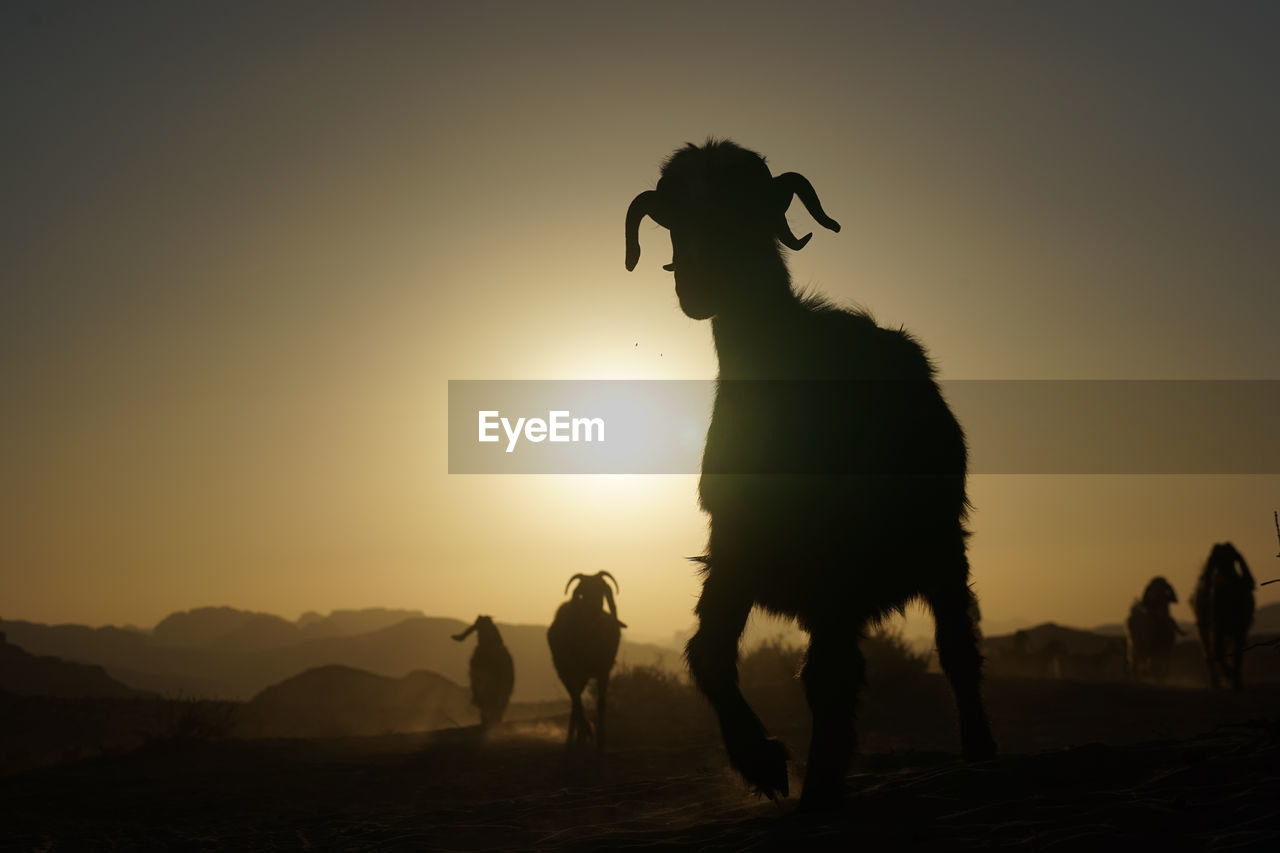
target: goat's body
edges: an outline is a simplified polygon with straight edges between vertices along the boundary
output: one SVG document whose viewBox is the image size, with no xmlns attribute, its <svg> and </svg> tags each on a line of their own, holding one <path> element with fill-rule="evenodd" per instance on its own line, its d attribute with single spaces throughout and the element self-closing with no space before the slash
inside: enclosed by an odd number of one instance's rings
<svg viewBox="0 0 1280 853">
<path fill-rule="evenodd" d="M 473 703 L 480 712 L 482 726 L 487 727 L 501 722 L 507 708 L 514 685 L 514 668 L 511 656 L 504 644 L 488 650 L 478 645 L 470 660 L 469 672 Z"/>
<path fill-rule="evenodd" d="M 1243 558 L 1230 543 L 1215 545 L 1197 583 L 1191 602 L 1204 652 L 1210 683 L 1215 689 L 1224 680 L 1237 690 L 1243 687 L 1242 674 L 1243 655 L 1254 616 L 1254 580 Z"/>
<path fill-rule="evenodd" d="M 800 301 L 767 318 L 765 330 L 717 318 L 713 324 L 722 367 L 703 460 L 699 502 L 712 520 L 707 563 L 712 570 L 724 564 L 745 575 L 757 604 L 775 613 L 796 617 L 802 623 L 847 621 L 854 610 L 866 609 L 863 618 L 874 619 L 898 609 L 937 585 L 949 571 L 942 556 L 964 550 L 966 452 L 963 435 L 934 382 L 933 371 L 921 348 L 905 333 L 879 328 L 869 317 Z"/>
</svg>

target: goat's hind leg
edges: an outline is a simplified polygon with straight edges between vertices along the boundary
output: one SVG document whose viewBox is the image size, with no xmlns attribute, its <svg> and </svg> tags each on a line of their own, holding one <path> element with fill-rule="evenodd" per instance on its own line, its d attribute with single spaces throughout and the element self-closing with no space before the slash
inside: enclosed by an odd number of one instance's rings
<svg viewBox="0 0 1280 853">
<path fill-rule="evenodd" d="M 1230 639 L 1230 651 L 1223 649 L 1223 657 L 1224 665 L 1229 659 L 1230 663 L 1229 680 L 1233 690 L 1238 691 L 1243 690 L 1242 667 L 1246 638 L 1239 635 L 1232 635 Z"/>
<path fill-rule="evenodd" d="M 590 737 L 590 729 L 586 717 L 582 699 L 582 695 L 585 685 L 575 685 L 577 689 L 569 688 L 571 697 L 571 711 L 566 740 L 566 745 L 570 748 Z"/>
<path fill-rule="evenodd" d="M 996 756 L 996 747 L 981 695 L 982 656 L 979 647 L 979 633 L 974 617 L 976 613 L 976 600 L 968 586 L 968 560 L 962 556 L 963 568 L 954 581 L 932 591 L 925 597 L 935 618 L 935 636 L 940 665 L 949 681 L 955 697 L 960 727 L 962 754 L 966 760 L 985 760 Z"/>
<path fill-rule="evenodd" d="M 607 672 L 597 679 L 597 706 L 596 743 L 598 751 L 603 752 L 605 747 L 605 731 L 606 701 L 609 676 Z"/>
<path fill-rule="evenodd" d="M 717 715 L 730 762 L 749 785 L 770 798 L 789 793 L 786 747 L 770 736 L 741 693 L 738 683 L 738 644 L 753 602 L 716 576 L 713 570 L 708 573 L 695 613 L 699 616 L 699 629 L 687 644 L 686 657 L 696 685 L 711 703 Z"/>
</svg>

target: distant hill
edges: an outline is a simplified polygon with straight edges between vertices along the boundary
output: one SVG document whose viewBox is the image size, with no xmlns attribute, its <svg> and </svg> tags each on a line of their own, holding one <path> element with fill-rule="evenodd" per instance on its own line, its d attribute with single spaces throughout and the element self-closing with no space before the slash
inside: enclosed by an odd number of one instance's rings
<svg viewBox="0 0 1280 853">
<path fill-rule="evenodd" d="M 1256 608 L 1252 632 L 1256 634 L 1280 634 L 1280 603 L 1272 603 Z"/>
<path fill-rule="evenodd" d="M 1280 603 L 1271 603 L 1257 607 L 1251 633 L 1259 635 L 1280 633 Z M 1124 634 L 1124 626 L 1120 623 L 1109 623 L 1092 628 L 1093 633 L 1115 635 L 1120 636 Z M 1196 629 L 1193 621 L 1176 620 L 1178 625 L 1189 635 L 1194 635 Z"/>
<path fill-rule="evenodd" d="M 148 694 L 131 688 L 107 675 L 103 667 L 69 662 L 53 657 L 35 656 L 8 642 L 5 634 L 0 633 L 0 690 L 18 696 L 44 696 L 66 698 L 137 698 Z"/>
<path fill-rule="evenodd" d="M 338 636 L 351 636 L 379 630 L 390 627 L 411 618 L 427 618 L 423 612 L 416 610 L 410 610 L 379 608 L 369 608 L 357 610 L 334 610 L 327 617 L 314 612 L 306 612 L 296 621 L 308 639 Z"/>
<path fill-rule="evenodd" d="M 994 676 L 1023 676 L 1056 677 L 1096 681 L 1119 681 L 1127 678 L 1127 645 L 1123 633 L 1089 631 L 1047 623 L 1008 634 L 983 638 L 984 673 Z M 1245 683 L 1280 680 L 1280 651 L 1263 644 L 1275 639 L 1279 632 L 1265 629 L 1280 612 L 1280 605 L 1271 604 L 1258 609 L 1259 616 L 1250 635 L 1251 647 L 1244 658 Z M 1168 683 L 1186 686 L 1206 686 L 1207 678 L 1203 650 L 1194 626 L 1183 624 L 1185 632 L 1176 642 L 1171 655 Z"/>
<path fill-rule="evenodd" d="M 259 651 L 295 644 L 303 639 L 302 629 L 296 624 L 273 614 L 249 612 L 227 607 L 206 607 L 172 614 L 156 625 L 151 634 L 152 639 L 156 644 L 177 648 L 215 648 Z"/>
<path fill-rule="evenodd" d="M 7 632 L 12 642 L 31 652 L 104 667 L 112 677 L 138 688 L 212 699 L 248 699 L 265 688 L 313 668 L 334 664 L 360 669 L 385 677 L 400 678 L 416 670 L 430 670 L 465 686 L 468 682 L 467 664 L 475 642 L 455 643 L 450 637 L 467 627 L 461 620 L 418 616 L 399 619 L 407 610 L 342 611 L 298 624 L 274 616 L 225 608 L 201 608 L 167 617 L 150 635 L 116 629 L 0 620 L 0 631 Z M 515 702 L 556 700 L 565 696 L 551 663 L 543 625 L 498 625 L 516 665 Z M 619 663 L 661 664 L 673 670 L 684 667 L 678 652 L 658 646 L 626 642 L 624 634 Z M 312 637 L 312 632 L 356 630 L 367 625 L 384 626 L 361 633 Z"/>
<path fill-rule="evenodd" d="M 1125 635 L 1125 626 L 1121 623 L 1106 623 L 1108 624 L 1099 625 L 1089 629 L 1091 633 L 1107 636 L 1122 637 Z M 1190 634 L 1196 630 L 1193 622 L 1178 620 L 1174 619 L 1176 623 L 1185 633 Z"/>
<path fill-rule="evenodd" d="M 378 735 L 393 732 L 421 731 L 475 723 L 476 715 L 470 704 L 469 690 L 433 672 L 416 671 L 395 679 L 340 665 L 329 665 L 308 670 L 262 691 L 237 712 L 236 734 L 247 737 L 322 737 Z"/>
</svg>

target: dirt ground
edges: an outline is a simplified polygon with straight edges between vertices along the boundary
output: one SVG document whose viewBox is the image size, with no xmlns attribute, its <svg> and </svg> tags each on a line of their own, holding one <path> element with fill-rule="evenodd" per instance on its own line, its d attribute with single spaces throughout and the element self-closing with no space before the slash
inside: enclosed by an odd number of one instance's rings
<svg viewBox="0 0 1280 853">
<path fill-rule="evenodd" d="M 653 709 L 630 717 L 620 709 L 606 754 L 570 753 L 562 744 L 564 717 L 506 724 L 483 737 L 474 729 L 336 740 L 159 740 L 129 752 L 0 776 L 0 848 L 7 850 L 151 849 L 160 850 L 655 850 L 687 847 L 705 851 L 836 848 L 901 849 L 921 844 L 938 849 L 973 849 L 1024 843 L 1035 849 L 1111 849 L 1141 841 L 1166 850 L 1280 850 L 1280 685 L 1261 685 L 1240 694 L 1116 684 L 992 679 L 986 693 L 1002 757 L 973 766 L 959 762 L 951 701 L 940 679 L 929 677 L 891 701 L 870 697 L 862 716 L 863 752 L 850 778 L 852 793 L 841 811 L 816 818 L 795 813 L 795 797 L 775 803 L 752 796 L 728 769 L 713 726 L 677 710 L 666 718 Z M 798 758 L 804 758 L 805 722 L 772 725 Z M 793 762 L 793 795 L 803 770 Z"/>
</svg>

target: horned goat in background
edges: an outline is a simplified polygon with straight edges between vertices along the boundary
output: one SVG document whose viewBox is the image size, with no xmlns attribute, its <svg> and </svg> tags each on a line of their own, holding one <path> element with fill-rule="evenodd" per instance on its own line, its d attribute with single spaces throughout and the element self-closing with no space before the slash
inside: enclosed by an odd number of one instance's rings
<svg viewBox="0 0 1280 853">
<path fill-rule="evenodd" d="M 1184 633 L 1170 613 L 1169 605 L 1178 601 L 1175 590 L 1163 576 L 1157 576 L 1148 583 L 1141 598 L 1132 605 L 1125 626 L 1126 639 L 1128 650 L 1128 665 L 1130 677 L 1137 679 L 1149 677 L 1160 680 L 1167 678 L 1173 649 L 1179 635 Z"/>
<path fill-rule="evenodd" d="M 1245 644 L 1254 616 L 1254 579 L 1244 558 L 1231 543 L 1220 543 L 1214 545 L 1198 580 L 1191 602 L 1204 651 L 1210 682 L 1213 687 L 1219 687 L 1224 678 L 1236 690 L 1242 689 L 1242 667 Z"/>
<path fill-rule="evenodd" d="M 981 666 L 976 599 L 969 586 L 965 438 L 934 380 L 934 369 L 921 346 L 905 330 L 880 328 L 870 316 L 795 293 L 780 246 L 799 251 L 812 235 L 797 240 L 785 219 L 788 205 L 797 196 L 818 223 L 835 232 L 840 225 L 826 214 L 810 181 L 793 171 L 773 177 L 762 156 L 726 140 L 678 149 L 664 164 L 656 188 L 637 195 L 626 214 L 626 268 L 632 271 L 640 257 L 639 224 L 646 215 L 670 231 L 676 296 L 687 317 L 710 320 L 719 363 L 717 391 L 704 451 L 698 496 L 711 521 L 696 632 L 685 651 L 694 680 L 716 710 L 730 762 L 753 788 L 771 797 L 788 793 L 787 750 L 767 732 L 738 689 L 738 642 L 752 606 L 795 618 L 811 637 L 801 677 L 814 721 L 801 806 L 820 809 L 839 802 L 855 745 L 854 714 L 866 667 L 859 645 L 868 628 L 917 598 L 934 612 L 939 660 L 956 696 L 964 756 L 973 760 L 994 756 L 995 747 L 980 693 Z"/>
<path fill-rule="evenodd" d="M 555 669 L 570 695 L 572 706 L 566 743 L 584 742 L 592 739 L 592 728 L 586 717 L 581 695 L 590 680 L 595 679 L 597 720 L 595 734 L 597 747 L 603 751 L 608 681 L 620 643 L 620 630 L 627 626 L 618 619 L 614 595 L 606 579 L 617 586 L 617 582 L 609 572 L 601 571 L 593 575 L 575 574 L 569 579 L 565 592 L 576 582 L 571 598 L 559 606 L 552 624 L 548 628 L 547 637 Z M 603 609 L 607 603 L 608 613 Z"/>
<path fill-rule="evenodd" d="M 474 631 L 477 635 L 477 645 L 470 658 L 469 673 L 473 703 L 480 712 L 482 728 L 487 728 L 500 722 L 508 705 L 514 684 L 514 668 L 512 658 L 504 643 L 496 625 L 488 615 L 480 615 L 470 627 L 452 638 L 457 641 L 462 642 Z"/>
</svg>

